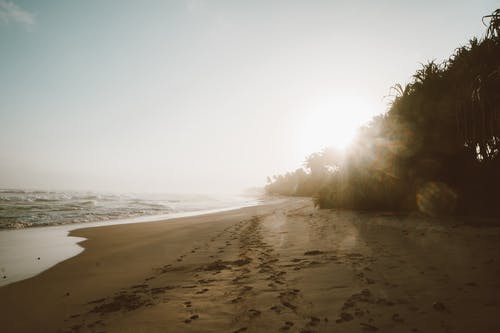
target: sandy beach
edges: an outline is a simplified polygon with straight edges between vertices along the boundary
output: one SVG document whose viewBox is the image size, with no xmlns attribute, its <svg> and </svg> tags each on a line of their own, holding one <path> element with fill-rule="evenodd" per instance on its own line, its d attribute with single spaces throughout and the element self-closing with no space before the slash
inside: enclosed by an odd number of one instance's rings
<svg viewBox="0 0 500 333">
<path fill-rule="evenodd" d="M 298 198 L 226 212 L 164 221 L 81 229 L 73 231 L 71 235 L 87 238 L 81 244 L 85 249 L 82 253 L 32 278 L 0 288 L 1 332 L 376 332 L 500 332 L 500 264 L 497 257 L 500 249 L 500 228 L 484 223 L 429 219 L 401 215 L 315 209 L 310 199 Z"/>
</svg>

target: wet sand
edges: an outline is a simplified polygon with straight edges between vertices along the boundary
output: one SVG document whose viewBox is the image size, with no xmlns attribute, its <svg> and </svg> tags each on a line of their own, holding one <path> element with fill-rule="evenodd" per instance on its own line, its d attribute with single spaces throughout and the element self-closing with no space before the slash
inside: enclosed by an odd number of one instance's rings
<svg viewBox="0 0 500 333">
<path fill-rule="evenodd" d="M 84 252 L 32 278 L 0 288 L 0 318 L 3 332 L 373 332 L 500 332 L 500 258 L 500 227 L 470 224 L 396 215 L 314 209 L 310 199 L 290 199 L 285 202 L 246 208 L 234 211 L 174 220 L 75 230 L 72 235 L 88 238 L 82 244 Z"/>
<path fill-rule="evenodd" d="M 165 221 L 182 217 L 190 217 L 228 211 L 256 205 L 251 200 L 245 206 L 220 208 L 216 209 L 190 211 L 151 216 L 144 216 L 113 220 L 82 223 L 74 223 L 61 225 L 34 227 L 22 229 L 14 229 L 0 230 L 0 287 L 35 276 L 60 262 L 64 261 L 82 252 L 83 248 L 77 244 L 84 239 L 76 236 L 67 237 L 71 231 L 84 228 L 144 222 Z"/>
</svg>

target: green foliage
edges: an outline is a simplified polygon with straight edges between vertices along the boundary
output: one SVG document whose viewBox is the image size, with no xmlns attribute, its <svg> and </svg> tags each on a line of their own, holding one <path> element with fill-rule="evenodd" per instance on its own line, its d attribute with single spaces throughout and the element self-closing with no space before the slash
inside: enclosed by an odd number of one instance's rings
<svg viewBox="0 0 500 333">
<path fill-rule="evenodd" d="M 430 214 L 448 214 L 454 212 L 465 214 L 500 215 L 496 205 L 500 187 L 500 80 L 500 9 L 485 17 L 489 22 L 485 37 L 481 39 L 473 38 L 467 46 L 458 47 L 448 60 L 442 63 L 430 61 L 417 70 L 410 83 L 405 86 L 397 84 L 391 88 L 392 98 L 388 112 L 375 118 L 361 129 L 344 157 L 332 150 L 326 150 L 310 155 L 305 162 L 306 170 L 301 169 L 283 176 L 278 176 L 267 187 L 268 192 L 292 195 L 306 195 L 315 196 L 319 207 L 330 207 L 364 209 L 420 210 Z"/>
</svg>

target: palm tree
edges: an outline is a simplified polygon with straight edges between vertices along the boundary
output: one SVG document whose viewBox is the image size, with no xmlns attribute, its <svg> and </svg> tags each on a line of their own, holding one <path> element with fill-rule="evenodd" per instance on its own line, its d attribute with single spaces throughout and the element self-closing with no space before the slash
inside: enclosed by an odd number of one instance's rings
<svg viewBox="0 0 500 333">
<path fill-rule="evenodd" d="M 500 9 L 496 9 L 492 14 L 484 16 L 483 19 L 483 24 L 487 25 L 484 23 L 485 19 L 489 19 L 491 21 L 490 22 L 487 29 L 486 36 L 489 38 L 500 37 Z"/>
</svg>

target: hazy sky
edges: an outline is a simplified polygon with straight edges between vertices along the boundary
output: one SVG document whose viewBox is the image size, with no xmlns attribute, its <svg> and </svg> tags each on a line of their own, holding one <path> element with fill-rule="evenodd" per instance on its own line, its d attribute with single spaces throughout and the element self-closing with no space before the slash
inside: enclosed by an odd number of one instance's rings
<svg viewBox="0 0 500 333">
<path fill-rule="evenodd" d="M 0 187 L 163 192 L 226 192 L 264 184 L 266 176 L 299 168 L 306 155 L 327 145 L 343 146 L 355 128 L 387 108 L 382 98 L 395 82 L 406 83 L 421 61 L 432 59 L 442 60 L 470 38 L 484 33 L 481 17 L 500 7 L 499 0 L 402 1 L 311 1 L 220 1 L 198 0 L 161 1 L 128 1 L 0 0 Z"/>
</svg>

